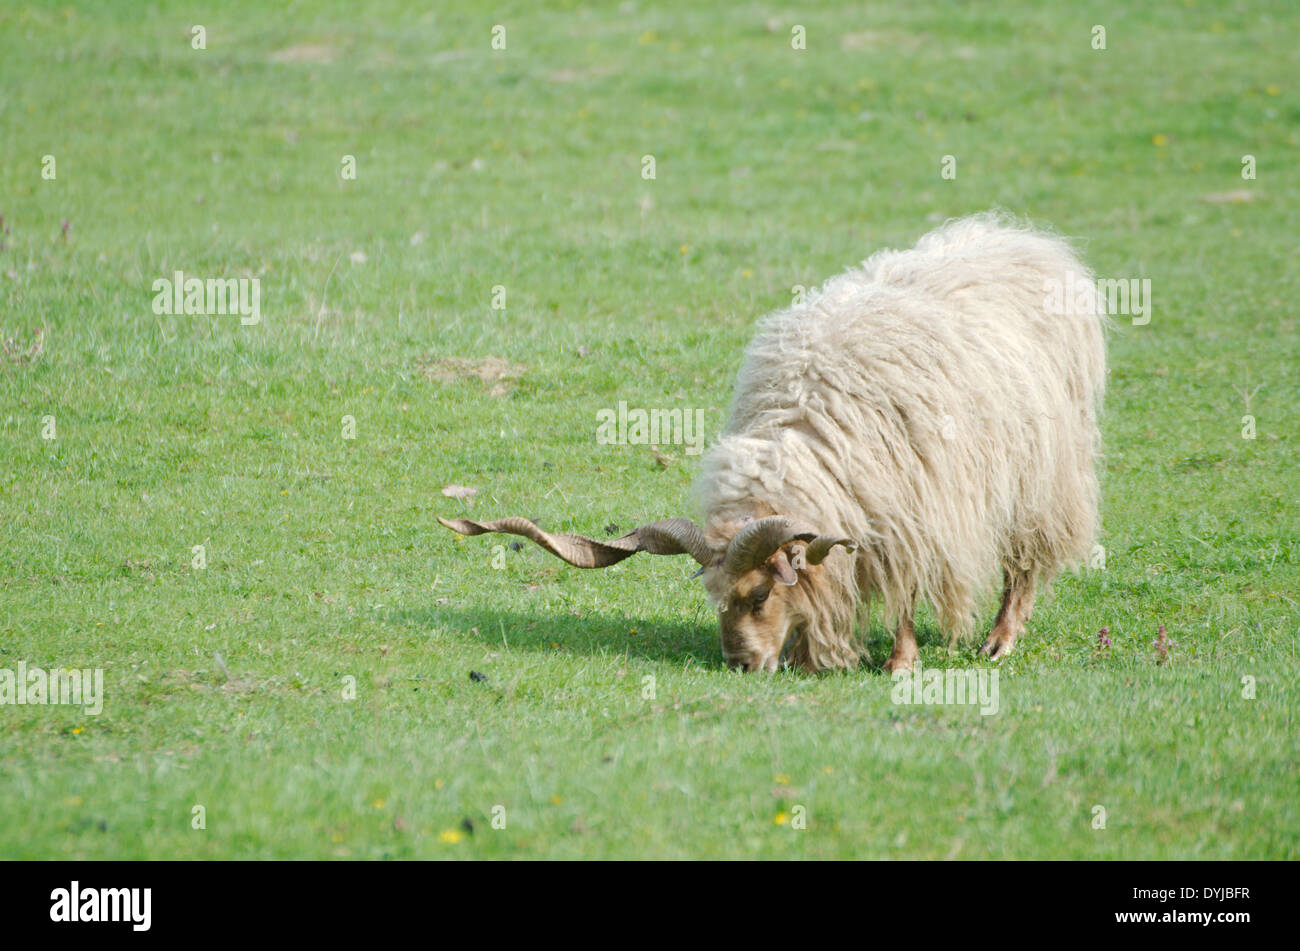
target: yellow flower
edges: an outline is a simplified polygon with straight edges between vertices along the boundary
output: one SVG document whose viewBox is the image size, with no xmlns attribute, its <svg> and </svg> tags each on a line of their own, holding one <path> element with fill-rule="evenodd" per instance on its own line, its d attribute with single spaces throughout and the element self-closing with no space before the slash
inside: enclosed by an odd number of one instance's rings
<svg viewBox="0 0 1300 951">
<path fill-rule="evenodd" d="M 775 782 L 781 785 L 786 785 L 790 783 L 790 777 L 785 774 L 779 774 L 773 778 Z"/>
<path fill-rule="evenodd" d="M 454 829 L 447 829 L 440 833 L 438 838 L 440 842 L 451 844 L 459 843 L 464 837 L 461 831 Z"/>
<path fill-rule="evenodd" d="M 784 825 L 788 823 L 790 818 L 788 814 L 784 812 L 779 812 L 774 818 L 774 824 L 779 825 Z"/>
<path fill-rule="evenodd" d="M 639 44 L 646 45 L 656 42 L 658 38 L 656 32 L 652 30 L 647 30 L 640 35 L 638 39 Z"/>
<path fill-rule="evenodd" d="M 679 253 L 684 256 L 688 254 L 690 250 L 690 246 L 686 244 L 682 244 L 679 249 Z"/>
<path fill-rule="evenodd" d="M 1158 147 L 1165 147 L 1169 141 L 1166 135 L 1162 134 L 1155 134 L 1152 139 L 1153 143 Z"/>
<path fill-rule="evenodd" d="M 72 734 L 79 734 L 83 732 L 83 727 L 77 727 L 72 730 Z"/>
<path fill-rule="evenodd" d="M 445 782 L 441 779 L 435 779 L 434 784 L 436 789 L 441 789 Z"/>
<path fill-rule="evenodd" d="M 1271 96 L 1276 96 L 1280 94 L 1280 90 L 1278 86 L 1274 84 L 1271 84 L 1266 87 L 1266 93 Z"/>
<path fill-rule="evenodd" d="M 386 804 L 386 800 L 382 798 L 377 798 L 372 804 L 375 809 L 383 809 Z"/>
</svg>

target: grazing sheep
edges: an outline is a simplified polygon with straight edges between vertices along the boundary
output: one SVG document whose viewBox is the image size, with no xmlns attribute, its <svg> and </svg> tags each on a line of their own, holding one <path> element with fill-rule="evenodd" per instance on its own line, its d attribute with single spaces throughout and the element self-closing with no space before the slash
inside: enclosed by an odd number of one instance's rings
<svg viewBox="0 0 1300 951">
<path fill-rule="evenodd" d="M 790 661 L 809 670 L 853 666 L 862 652 L 853 630 L 862 606 L 877 597 L 897 632 L 887 670 L 907 669 L 917 657 L 912 618 L 919 598 L 933 603 L 941 626 L 954 640 L 971 632 L 978 596 L 1002 576 L 1002 607 L 981 652 L 997 659 L 1011 651 L 1029 616 L 1037 588 L 1088 554 L 1097 527 L 1097 415 L 1105 380 L 1104 320 L 1093 297 L 1067 310 L 1050 303 L 1064 287 L 1095 287 L 1093 278 L 1064 241 L 988 214 L 952 221 L 922 238 L 912 251 L 883 251 L 827 283 L 801 303 L 763 319 L 740 372 L 729 420 L 718 442 L 707 452 L 698 486 L 703 528 L 683 518 L 653 523 L 613 541 L 549 534 L 524 519 L 439 521 L 463 535 L 497 531 L 523 535 L 579 567 L 604 567 L 637 552 L 692 555 L 702 566 L 703 581 L 719 612 L 724 657 L 730 666 L 773 671 L 788 645 Z"/>
</svg>

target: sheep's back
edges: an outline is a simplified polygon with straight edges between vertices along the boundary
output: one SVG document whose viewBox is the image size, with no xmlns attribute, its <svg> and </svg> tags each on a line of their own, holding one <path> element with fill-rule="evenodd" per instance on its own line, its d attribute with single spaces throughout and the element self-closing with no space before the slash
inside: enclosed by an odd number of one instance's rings
<svg viewBox="0 0 1300 951">
<path fill-rule="evenodd" d="M 1047 304 L 1050 281 L 1071 287 L 1094 278 L 1061 239 L 981 217 L 953 222 L 923 238 L 913 250 L 881 252 L 823 286 L 802 304 L 765 318 L 746 355 L 724 437 L 708 456 L 703 484 L 705 506 L 718 507 L 747 496 L 762 498 L 779 511 L 803 510 L 890 547 L 889 558 L 911 565 L 921 584 L 932 584 L 943 570 L 972 586 L 1010 559 L 1067 563 L 1082 556 L 1095 531 L 1097 410 L 1105 383 L 1104 319 L 1096 313 L 1053 314 Z"/>
</svg>

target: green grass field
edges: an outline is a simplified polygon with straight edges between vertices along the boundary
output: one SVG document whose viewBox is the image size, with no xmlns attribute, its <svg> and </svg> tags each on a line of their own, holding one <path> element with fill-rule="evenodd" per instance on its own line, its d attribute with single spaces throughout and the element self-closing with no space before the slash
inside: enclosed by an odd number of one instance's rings
<svg viewBox="0 0 1300 951">
<path fill-rule="evenodd" d="M 1003 4 L 579 4 L 293 4 L 291 16 L 247 0 L 218 4 L 97 2 L 7 3 L 0 11 L 0 384 L 0 666 L 103 668 L 103 713 L 52 705 L 0 705 L 0 857 L 305 857 L 1300 858 L 1299 384 L 1300 214 L 1300 15 L 1293 3 Z M 873 660 L 846 674 L 739 675 L 723 666 L 714 616 L 686 560 L 643 556 L 590 573 L 497 538 L 456 539 L 434 517 L 521 515 L 592 536 L 688 511 L 698 458 L 676 446 L 598 445 L 596 412 L 615 406 L 700 408 L 715 435 L 754 320 L 883 246 L 908 246 L 939 220 L 998 206 L 1076 236 L 1100 276 L 1151 278 L 1152 321 L 1113 334 L 1105 425 L 1103 567 L 1061 578 L 1000 673 L 1001 710 L 893 704 L 880 618 L 866 632 Z M 154 314 L 152 283 L 180 269 L 189 277 L 260 279 L 260 320 Z M 925 666 L 974 667 L 974 644 L 950 650 L 928 613 L 918 628 Z M 1177 645 L 1160 664 L 1151 642 L 1162 622 Z M 478 489 L 471 505 L 441 493 L 450 484 Z"/>
</svg>

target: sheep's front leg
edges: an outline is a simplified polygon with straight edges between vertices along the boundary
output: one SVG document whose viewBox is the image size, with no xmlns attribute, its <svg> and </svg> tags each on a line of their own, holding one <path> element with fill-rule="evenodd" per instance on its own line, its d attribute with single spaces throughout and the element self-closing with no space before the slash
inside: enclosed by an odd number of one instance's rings
<svg viewBox="0 0 1300 951">
<path fill-rule="evenodd" d="M 1018 572 L 1013 575 L 1009 573 L 1004 592 L 1003 602 L 992 631 L 979 653 L 993 659 L 999 659 L 1011 652 L 1032 611 L 1035 596 L 1036 580 L 1034 573 Z"/>
<path fill-rule="evenodd" d="M 890 656 L 883 666 L 884 671 L 910 670 L 919 656 L 914 634 L 912 611 L 909 609 L 900 616 L 894 639 L 894 645 Z"/>
</svg>

